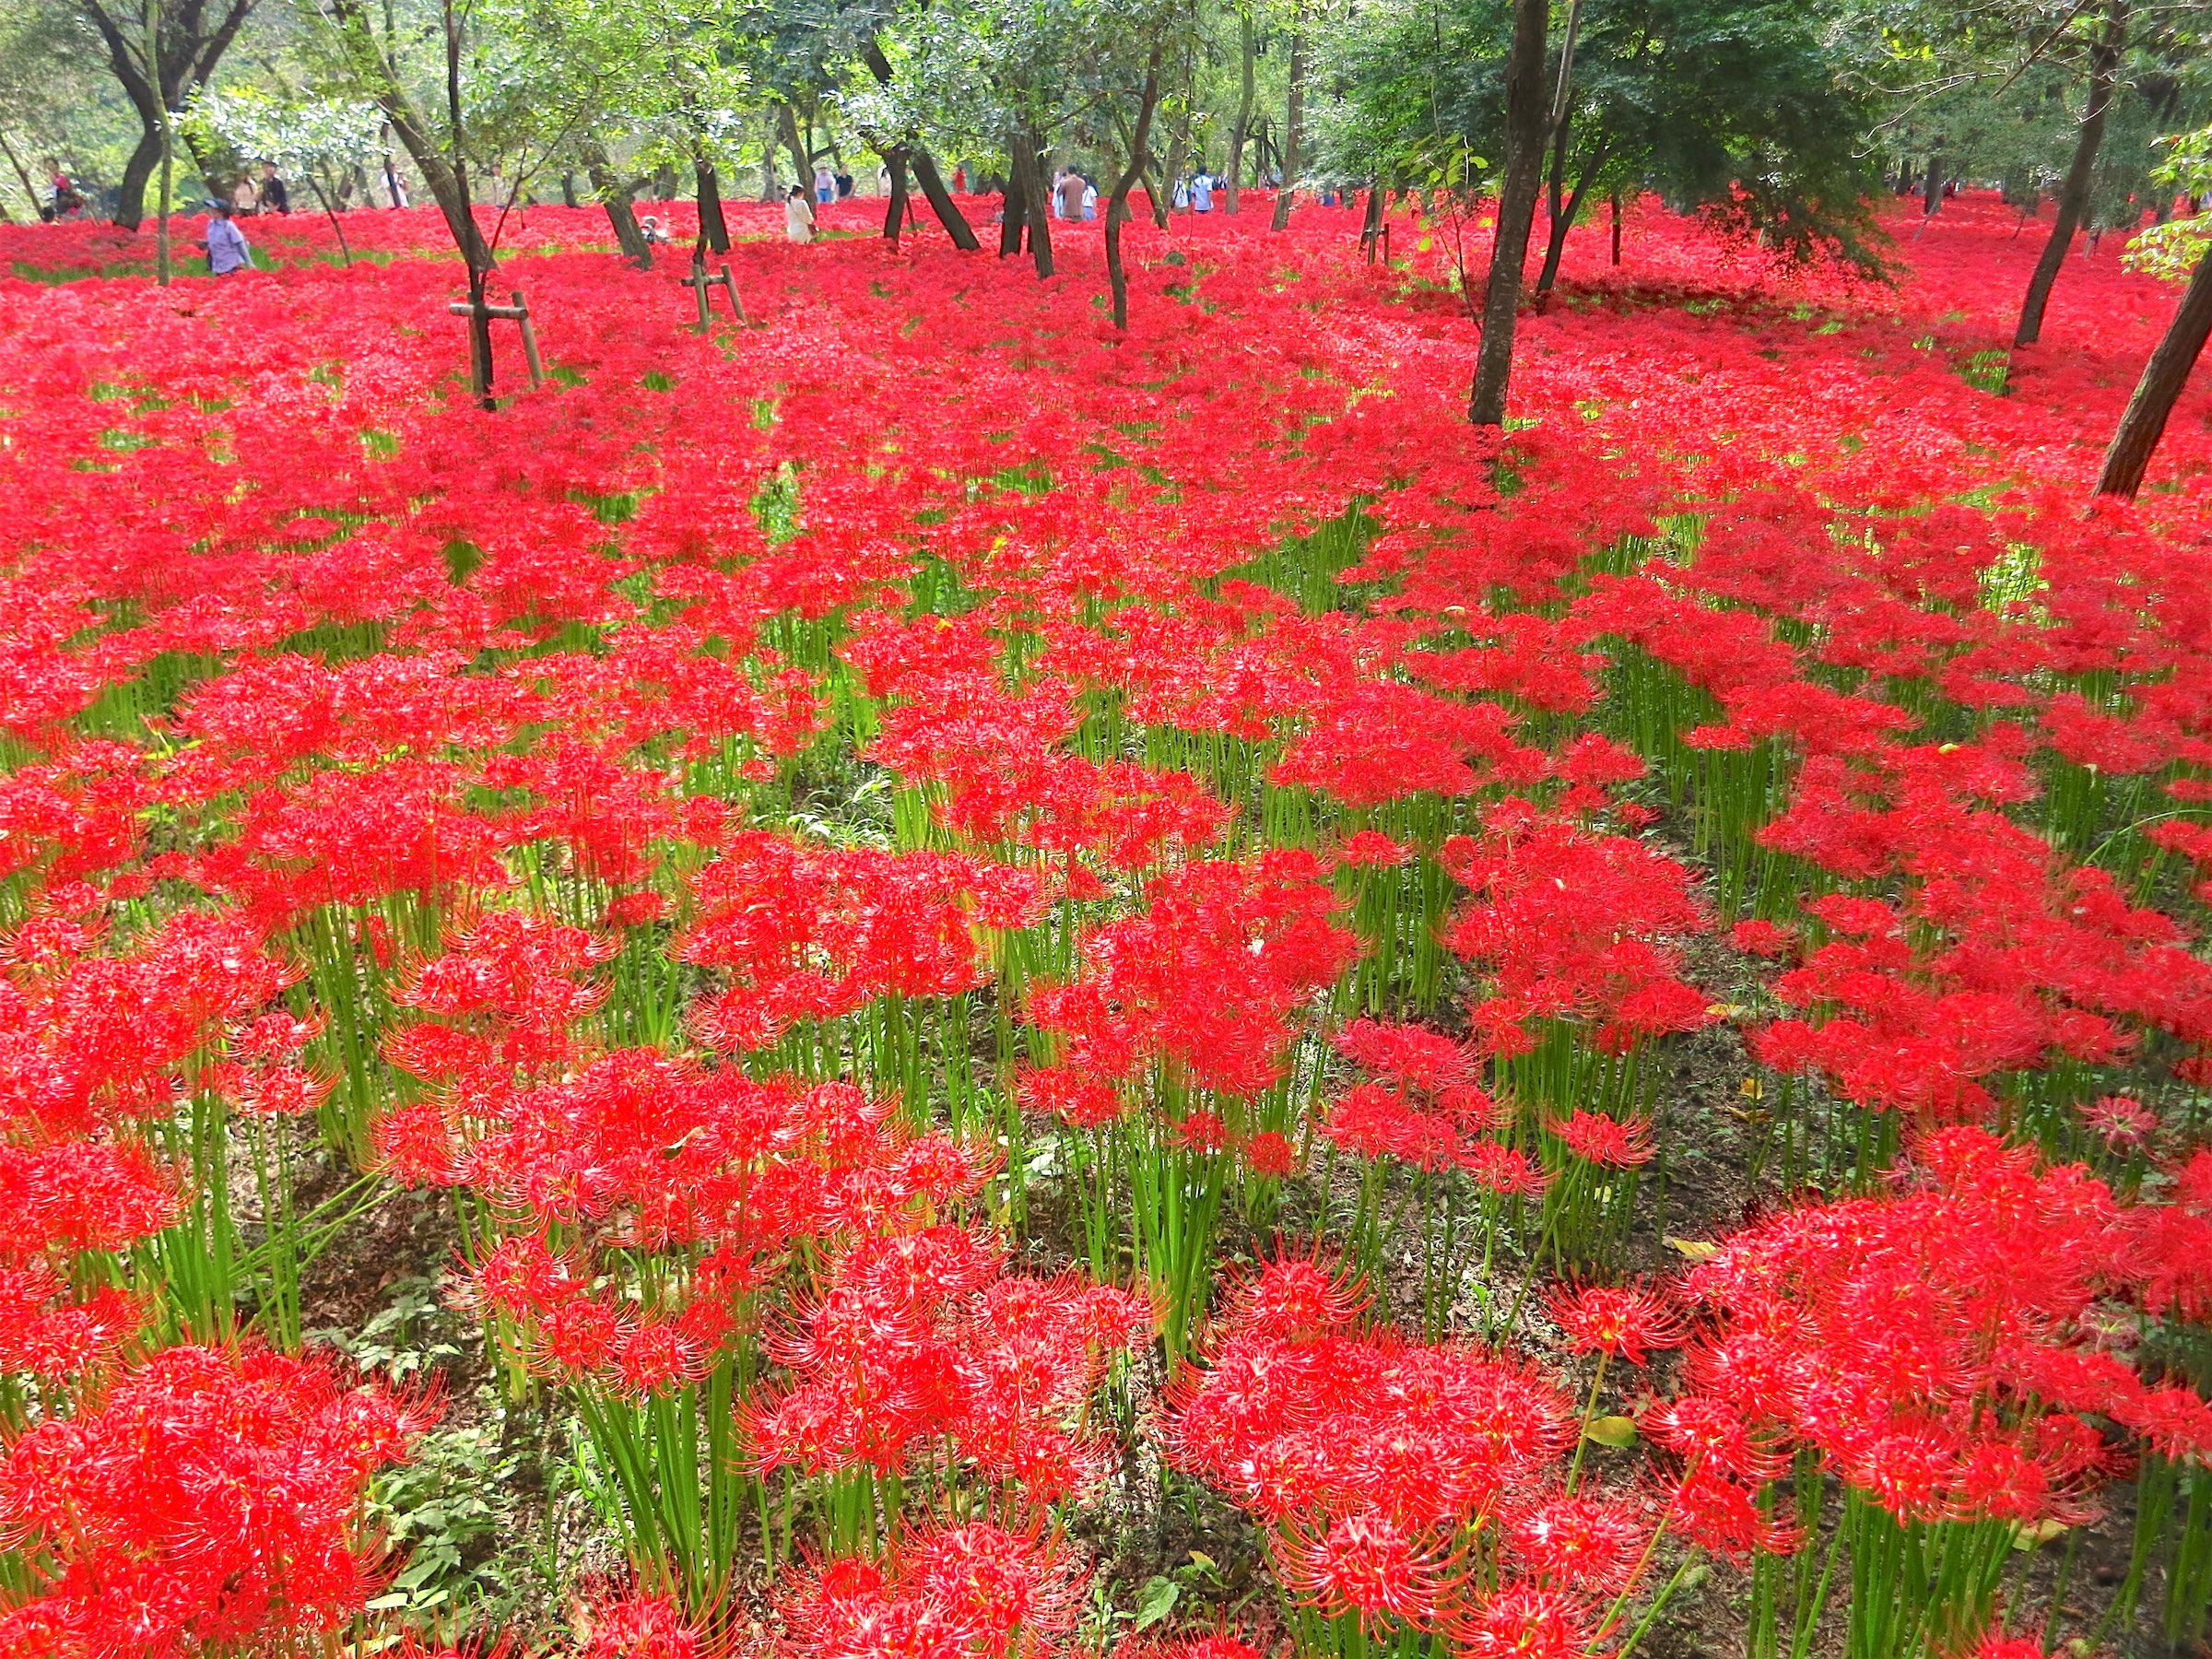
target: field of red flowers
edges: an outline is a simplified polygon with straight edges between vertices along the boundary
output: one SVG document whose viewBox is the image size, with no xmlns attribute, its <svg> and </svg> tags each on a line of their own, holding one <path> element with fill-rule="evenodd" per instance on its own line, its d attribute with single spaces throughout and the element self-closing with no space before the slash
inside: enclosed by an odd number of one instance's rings
<svg viewBox="0 0 2212 1659">
<path fill-rule="evenodd" d="M 557 1652 L 587 1659 L 1041 1659 L 1121 1644 L 1158 1659 L 1692 1655 L 1943 1659 L 2202 1652 L 2212 1593 L 2212 387 L 2185 398 L 2137 504 L 2091 496 L 2100 450 L 2174 297 L 2102 248 L 2067 262 L 2041 347 L 2003 350 L 2042 228 L 1970 196 L 1896 249 L 1898 286 L 1772 269 L 1653 206 L 1576 233 L 1560 293 L 1525 325 L 1504 449 L 1463 419 L 1475 341 L 1441 227 L 1393 223 L 1394 261 L 1368 262 L 1346 209 L 1136 226 L 1131 331 L 1112 327 L 1094 227 L 1065 227 L 1053 280 L 920 233 L 893 248 L 853 203 L 806 248 L 735 207 L 744 323 L 613 258 L 595 213 L 518 215 L 497 287 L 526 290 L 549 375 L 534 389 L 500 328 L 497 411 L 467 396 L 454 263 L 428 213 L 309 219 L 255 237 L 270 271 L 154 287 L 148 240 L 78 225 L 0 230 L 0 1653 L 29 1658 Z"/>
</svg>

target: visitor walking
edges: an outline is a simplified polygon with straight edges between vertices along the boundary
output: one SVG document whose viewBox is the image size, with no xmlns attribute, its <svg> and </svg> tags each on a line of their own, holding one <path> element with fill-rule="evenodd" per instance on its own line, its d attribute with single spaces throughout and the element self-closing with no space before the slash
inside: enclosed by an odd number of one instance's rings
<svg viewBox="0 0 2212 1659">
<path fill-rule="evenodd" d="M 1194 211 L 1201 214 L 1211 213 L 1215 182 L 1211 175 L 1202 169 L 1194 178 L 1192 185 L 1192 205 Z"/>
<path fill-rule="evenodd" d="M 211 275 L 220 276 L 243 269 L 253 269 L 250 248 L 241 231 L 234 221 L 230 206 L 225 203 L 216 203 L 204 235 L 198 245 L 206 253 Z"/>
<path fill-rule="evenodd" d="M 1054 198 L 1056 217 L 1067 220 L 1074 220 L 1082 217 L 1082 201 L 1087 183 L 1080 173 L 1071 169 L 1060 177 L 1055 188 Z"/>
<path fill-rule="evenodd" d="M 808 201 L 806 189 L 795 184 L 790 189 L 786 203 L 786 236 L 794 243 L 806 244 L 813 241 L 816 219 L 813 204 Z"/>
<path fill-rule="evenodd" d="M 285 181 L 280 177 L 276 165 L 273 160 L 265 159 L 262 163 L 262 177 L 256 194 L 256 210 L 263 214 L 288 215 L 288 192 Z"/>
<path fill-rule="evenodd" d="M 830 205 L 835 198 L 836 190 L 834 177 L 826 164 L 818 164 L 814 176 L 814 190 L 816 201 L 821 205 Z"/>
<path fill-rule="evenodd" d="M 253 216 L 257 209 L 258 196 L 250 175 L 241 172 L 234 185 L 229 199 L 229 205 L 234 216 L 241 218 Z"/>
<path fill-rule="evenodd" d="M 1098 193 L 1095 183 L 1086 180 L 1081 196 L 1081 218 L 1086 221 L 1096 220 L 1098 209 Z"/>
</svg>

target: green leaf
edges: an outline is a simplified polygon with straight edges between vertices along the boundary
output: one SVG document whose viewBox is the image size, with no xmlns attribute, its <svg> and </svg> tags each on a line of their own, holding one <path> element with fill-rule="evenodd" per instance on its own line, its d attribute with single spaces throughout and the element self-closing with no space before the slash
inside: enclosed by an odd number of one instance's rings
<svg viewBox="0 0 2212 1659">
<path fill-rule="evenodd" d="M 1140 1592 L 1133 1630 L 1140 1631 L 1166 1618 L 1177 1604 L 1181 1592 L 1180 1587 L 1172 1579 L 1163 1575 L 1157 1575 L 1147 1582 Z"/>
<path fill-rule="evenodd" d="M 1585 1425 L 1584 1435 L 1590 1441 L 1614 1449 L 1624 1449 L 1636 1443 L 1638 1436 L 1634 1419 L 1625 1416 L 1606 1416 L 1594 1418 Z"/>
</svg>

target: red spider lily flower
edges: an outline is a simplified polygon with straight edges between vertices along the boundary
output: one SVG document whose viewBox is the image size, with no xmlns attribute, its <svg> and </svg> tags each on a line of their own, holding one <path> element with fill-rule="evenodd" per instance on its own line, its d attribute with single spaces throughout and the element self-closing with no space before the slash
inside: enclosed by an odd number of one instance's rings
<svg viewBox="0 0 2212 1659">
<path fill-rule="evenodd" d="M 2124 1095 L 2102 1096 L 2081 1110 L 2085 1125 L 2116 1151 L 2132 1152 L 2143 1149 L 2159 1130 L 2159 1118 L 2137 1101 Z"/>
<path fill-rule="evenodd" d="M 1556 1499 L 1518 1508 L 1505 1515 L 1505 1532 L 1518 1561 L 1532 1577 L 1552 1589 L 1585 1594 L 1616 1594 L 1625 1588 L 1645 1548 L 1651 1527 L 1618 1500 L 1584 1497 Z"/>
<path fill-rule="evenodd" d="M 1545 1132 L 1560 1141 L 1572 1156 L 1602 1168 L 1632 1169 L 1646 1163 L 1655 1155 L 1648 1124 L 1640 1121 L 1619 1121 L 1602 1113 L 1576 1109 L 1566 1117 L 1547 1119 Z"/>
<path fill-rule="evenodd" d="M 438 1413 L 429 1402 L 342 1383 L 327 1367 L 275 1354 L 180 1347 L 163 1350 L 123 1376 L 74 1417 L 47 1418 L 18 1437 L 0 1464 L 0 1516 L 35 1552 L 30 1575 L 0 1604 L 0 1642 L 12 1652 L 50 1651 L 40 1632 L 73 1631 L 83 1652 L 253 1646 L 312 1638 L 360 1615 L 375 1580 L 375 1552 L 357 1526 L 371 1476 L 398 1460 Z"/>
<path fill-rule="evenodd" d="M 1480 1601 L 1465 1618 L 1459 1651 L 1473 1659 L 1573 1659 L 1589 1652 L 1594 1638 L 1587 1609 L 1579 1599 L 1570 1594 L 1532 1584 L 1510 1584 Z"/>
<path fill-rule="evenodd" d="M 1288 1528 L 1277 1540 L 1277 1571 L 1285 1587 L 1333 1616 L 1349 1610 L 1378 1631 L 1395 1620 L 1430 1627 L 1448 1618 L 1453 1609 L 1454 1563 L 1446 1547 L 1422 1537 L 1380 1512 L 1367 1511 L 1340 1515 L 1310 1529 Z"/>
<path fill-rule="evenodd" d="M 1665 1294 L 1652 1288 L 1587 1286 L 1557 1288 L 1547 1298 L 1551 1317 L 1563 1328 L 1571 1351 L 1623 1359 L 1640 1367 L 1648 1363 L 1650 1349 L 1679 1347 L 1687 1333 L 1687 1324 L 1679 1311 Z"/>
<path fill-rule="evenodd" d="M 603 1601 L 591 1609 L 582 1659 L 698 1659 L 710 1651 L 701 1631 L 686 1616 L 672 1597 L 634 1593 Z"/>
<path fill-rule="evenodd" d="M 1295 1173 L 1298 1167 L 1297 1149 L 1288 1136 L 1277 1131 L 1262 1131 L 1247 1137 L 1238 1149 L 1253 1176 L 1263 1181 L 1285 1180 Z"/>
</svg>

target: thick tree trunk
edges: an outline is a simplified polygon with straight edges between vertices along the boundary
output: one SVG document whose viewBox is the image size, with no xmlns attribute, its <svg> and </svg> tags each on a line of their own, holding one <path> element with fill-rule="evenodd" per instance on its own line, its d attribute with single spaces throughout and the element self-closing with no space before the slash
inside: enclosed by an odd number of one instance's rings
<svg viewBox="0 0 2212 1659">
<path fill-rule="evenodd" d="M 1041 139 L 1034 132 L 1027 132 L 1021 141 L 1021 165 L 1027 174 L 1024 193 L 1029 229 L 1029 245 L 1038 278 L 1048 278 L 1054 273 L 1051 234 L 1051 194 L 1049 182 L 1042 177 L 1038 161 L 1043 147 Z"/>
<path fill-rule="evenodd" d="M 1469 419 L 1476 425 L 1503 426 L 1524 259 L 1542 176 L 1546 114 L 1543 73 L 1549 0 L 1514 0 L 1514 29 L 1506 65 L 1504 169 L 1485 300 L 1477 369 L 1470 398 Z"/>
<path fill-rule="evenodd" d="M 1302 20 L 1294 10 L 1290 23 L 1290 42 L 1282 163 L 1282 182 L 1275 201 L 1271 229 L 1277 231 L 1287 229 L 1293 203 L 1298 170 L 1301 162 L 1306 44 Z"/>
<path fill-rule="evenodd" d="M 2095 164 L 2111 106 L 2126 17 L 2124 0 L 2112 0 L 2107 5 L 2102 33 L 2091 51 L 2083 116 L 2072 159 L 2058 196 L 2053 228 L 2032 274 L 2015 334 L 2015 348 L 2037 343 L 2052 289 L 2086 209 L 2093 179 Z"/>
<path fill-rule="evenodd" d="M 651 270 L 653 259 L 651 244 L 645 241 L 633 210 L 630 188 L 618 183 L 606 153 L 595 139 L 581 147 L 587 175 L 595 197 L 605 209 L 623 257 L 641 270 Z"/>
<path fill-rule="evenodd" d="M 1255 95 L 1256 39 L 1249 3 L 1239 10 L 1241 73 L 1240 100 L 1231 135 L 1224 209 L 1232 216 L 1240 211 L 1239 194 L 1244 151 L 1248 139 Z"/>
<path fill-rule="evenodd" d="M 933 159 L 926 150 L 917 148 L 909 152 L 914 176 L 935 218 L 958 248 L 965 252 L 980 252 L 980 241 L 948 191 Z"/>
<path fill-rule="evenodd" d="M 890 182 L 889 201 L 882 232 L 883 238 L 896 245 L 900 241 L 909 209 L 908 173 L 908 154 L 902 147 L 892 146 L 883 152 Z"/>
<path fill-rule="evenodd" d="M 2098 486 L 2099 493 L 2134 499 L 2171 415 L 2212 332 L 2212 250 L 2207 250 L 2195 270 L 2169 327 L 2147 362 L 2108 450 Z"/>
<path fill-rule="evenodd" d="M 127 159 L 119 183 L 116 207 L 112 222 L 121 229 L 135 231 L 144 220 L 146 187 L 158 169 L 161 147 L 158 131 L 150 129 L 142 134 Z"/>
<path fill-rule="evenodd" d="M 958 249 L 966 252 L 980 252 L 981 242 L 950 195 L 930 154 L 919 146 L 901 147 L 931 209 Z M 888 87 L 893 78 L 891 67 L 876 39 L 870 38 L 862 55 L 877 84 Z M 898 188 L 894 166 L 894 189 Z"/>
<path fill-rule="evenodd" d="M 250 13 L 254 0 L 227 0 L 212 20 L 198 4 L 162 17 L 149 77 L 143 24 L 138 17 L 111 14 L 102 0 L 86 0 L 85 12 L 100 36 L 112 72 L 139 119 L 142 135 L 130 160 L 138 169 L 135 182 L 127 167 L 114 222 L 134 230 L 145 218 L 145 188 L 159 166 L 166 112 L 182 108 L 211 76 Z M 206 158 L 187 141 L 206 176 Z M 219 193 L 222 186 L 211 177 L 206 180 L 211 193 Z"/>
<path fill-rule="evenodd" d="M 789 104 L 778 104 L 777 111 L 780 136 L 794 162 L 795 173 L 795 182 L 812 197 L 812 159 L 806 143 L 800 136 L 795 117 Z"/>
<path fill-rule="evenodd" d="M 702 159 L 694 162 L 700 232 L 701 241 L 712 253 L 725 254 L 730 251 L 731 241 L 719 189 L 716 168 Z"/>
<path fill-rule="evenodd" d="M 1127 282 L 1122 253 L 1122 240 L 1128 195 L 1142 170 L 1158 99 L 1160 50 L 1156 42 L 1148 58 L 1147 76 L 1140 97 L 1140 107 L 1130 142 L 1130 159 L 1115 181 L 1106 210 L 1105 246 L 1115 327 L 1125 331 L 1127 324 Z"/>
</svg>

